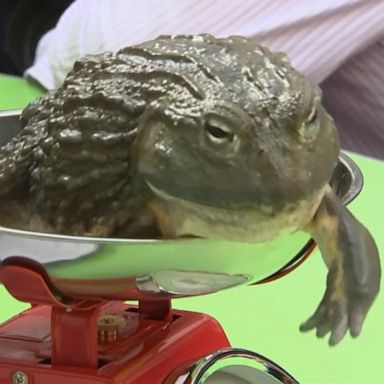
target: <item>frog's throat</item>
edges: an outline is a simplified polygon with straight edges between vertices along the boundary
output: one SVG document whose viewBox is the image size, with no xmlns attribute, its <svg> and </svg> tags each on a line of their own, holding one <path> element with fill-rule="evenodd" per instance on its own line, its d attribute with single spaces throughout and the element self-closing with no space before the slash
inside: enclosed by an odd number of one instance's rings
<svg viewBox="0 0 384 384">
<path fill-rule="evenodd" d="M 150 207 L 158 220 L 160 229 L 166 237 L 196 236 L 208 238 L 250 242 L 260 242 L 269 241 L 281 235 L 292 233 L 298 230 L 305 228 L 312 219 L 324 195 L 325 186 L 313 198 L 288 205 L 277 214 L 268 206 L 256 206 L 251 209 L 233 209 L 203 205 L 172 196 L 148 183 L 155 197 L 150 203 Z"/>
</svg>

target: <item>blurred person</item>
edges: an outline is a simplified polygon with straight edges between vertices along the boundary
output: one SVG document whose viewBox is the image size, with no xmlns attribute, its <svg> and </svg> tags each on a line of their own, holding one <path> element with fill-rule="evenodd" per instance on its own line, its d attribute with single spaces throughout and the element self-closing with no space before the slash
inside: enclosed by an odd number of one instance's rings
<svg viewBox="0 0 384 384">
<path fill-rule="evenodd" d="M 71 4 L 73 0 L 0 0 L 0 73 L 15 75 L 22 75 L 26 68 L 32 65 L 35 54 L 36 47 L 42 35 L 49 30 L 54 27 L 64 10 Z"/>
<path fill-rule="evenodd" d="M 324 104 L 339 128 L 341 143 L 343 148 L 384 159 L 384 75 L 384 0 L 260 0 L 142 0 L 138 2 L 131 0 L 76 0 L 64 13 L 55 27 L 44 35 L 38 44 L 34 63 L 24 74 L 48 90 L 59 87 L 77 59 L 85 55 L 115 50 L 154 38 L 161 34 L 189 34 L 210 33 L 218 37 L 225 37 L 229 35 L 242 35 L 273 50 L 287 53 L 294 66 L 323 89 Z"/>
</svg>

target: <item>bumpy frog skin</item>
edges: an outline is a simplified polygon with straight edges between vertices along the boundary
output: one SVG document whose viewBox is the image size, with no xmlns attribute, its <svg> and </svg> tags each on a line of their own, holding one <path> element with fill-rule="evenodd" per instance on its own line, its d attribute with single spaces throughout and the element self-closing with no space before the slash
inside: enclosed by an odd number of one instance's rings
<svg viewBox="0 0 384 384">
<path fill-rule="evenodd" d="M 60 89 L 44 96 L 28 106 L 22 114 L 23 129 L 14 139 L 0 150 L 0 188 L 3 201 L 2 223 L 20 228 L 78 235 L 123 236 L 161 236 L 171 238 L 189 235 L 238 241 L 263 241 L 300 229 L 309 232 L 317 242 L 329 270 L 326 293 L 314 315 L 302 326 L 302 330 L 316 329 L 319 337 L 331 332 L 330 344 L 338 343 L 349 329 L 353 337 L 359 334 L 365 317 L 379 289 L 380 269 L 377 248 L 370 234 L 341 204 L 328 185 L 339 155 L 337 134 L 332 120 L 322 107 L 320 90 L 292 68 L 284 55 L 271 52 L 240 37 L 217 39 L 208 35 L 194 36 L 167 36 L 113 53 L 90 56 L 78 61 Z"/>
</svg>

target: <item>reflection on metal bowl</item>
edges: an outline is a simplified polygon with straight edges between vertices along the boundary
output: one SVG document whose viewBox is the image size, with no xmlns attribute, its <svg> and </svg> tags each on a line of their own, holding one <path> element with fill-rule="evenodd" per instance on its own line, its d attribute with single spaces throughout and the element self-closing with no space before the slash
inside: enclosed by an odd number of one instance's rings
<svg viewBox="0 0 384 384">
<path fill-rule="evenodd" d="M 279 384 L 297 384 L 298 382 L 282 368 L 270 360 L 254 352 L 242 349 L 230 348 L 226 348 L 218 351 L 202 358 L 198 361 L 186 372 L 178 376 L 176 381 L 172 380 L 172 384 L 237 384 Z"/>
<path fill-rule="evenodd" d="M 192 296 L 204 294 L 247 283 L 254 283 L 264 279 L 288 264 L 298 255 L 308 248 L 309 237 L 304 233 L 298 232 L 267 243 L 256 244 L 202 239 L 158 240 L 118 239 L 65 236 L 23 231 L 0 227 L 0 263 L 36 263 L 44 268 L 51 283 L 62 295 L 77 298 L 117 299 L 130 299 Z M 346 205 L 359 193 L 362 186 L 362 176 L 356 165 L 346 155 L 342 153 L 331 184 Z M 17 130 L 17 111 L 0 115 L 0 137 L 3 131 L 5 136 L 0 138 L 0 143 L 6 142 Z"/>
</svg>

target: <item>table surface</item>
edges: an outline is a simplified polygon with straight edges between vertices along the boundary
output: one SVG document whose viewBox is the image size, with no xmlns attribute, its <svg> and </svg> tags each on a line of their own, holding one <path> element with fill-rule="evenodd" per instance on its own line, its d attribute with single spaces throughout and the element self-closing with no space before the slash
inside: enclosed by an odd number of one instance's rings
<svg viewBox="0 0 384 384">
<path fill-rule="evenodd" d="M 299 324 L 315 311 L 325 288 L 326 270 L 318 251 L 315 251 L 301 267 L 287 276 L 275 282 L 259 286 L 240 287 L 201 297 L 174 300 L 174 307 L 207 313 L 215 317 L 222 324 L 233 346 L 251 349 L 268 357 L 282 366 L 301 382 L 313 384 L 338 383 L 384 383 L 384 329 L 383 313 L 384 299 L 383 290 L 376 301 L 366 321 L 362 335 L 357 339 L 351 339 L 348 335 L 340 345 L 330 348 L 325 339 L 317 339 L 313 333 L 301 334 L 298 330 Z M 379 161 L 360 156 L 352 155 L 354 159 L 360 167 L 364 175 L 365 183 L 362 193 L 350 206 L 351 210 L 371 231 L 377 242 L 381 255 L 384 255 L 384 227 L 382 214 L 384 214 L 384 163 Z M 39 89 L 28 84 L 25 80 L 9 76 L 0 75 L 0 110 L 21 108 L 41 93 Z M 1 322 L 28 306 L 15 300 L 0 285 Z"/>
</svg>

